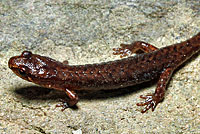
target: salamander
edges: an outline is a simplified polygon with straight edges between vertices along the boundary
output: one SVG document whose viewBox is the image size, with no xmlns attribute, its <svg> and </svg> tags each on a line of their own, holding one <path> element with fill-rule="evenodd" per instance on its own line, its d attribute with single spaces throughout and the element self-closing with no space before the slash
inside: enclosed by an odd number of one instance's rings
<svg viewBox="0 0 200 134">
<path fill-rule="evenodd" d="M 187 40 L 180 43 L 175 44 L 158 49 L 158 48 L 148 43 L 141 41 L 137 41 L 130 44 L 121 44 L 121 47 L 112 49 L 114 50 L 113 55 L 120 55 L 120 57 L 126 57 L 119 60 L 112 61 L 95 64 L 77 65 L 69 65 L 68 61 L 60 62 L 48 57 L 38 55 L 33 53 L 29 51 L 23 51 L 21 55 L 12 57 L 9 59 L 8 66 L 15 74 L 23 79 L 48 88 L 52 88 L 58 90 L 63 91 L 68 95 L 68 100 L 64 100 L 63 103 L 57 105 L 58 107 L 62 107 L 62 110 L 76 105 L 79 99 L 75 91 L 78 90 L 87 90 L 116 89 L 131 86 L 156 79 L 158 79 L 157 86 L 153 94 L 148 94 L 145 96 L 141 95 L 140 98 L 144 99 L 144 102 L 137 103 L 137 106 L 144 106 L 144 109 L 140 112 L 144 113 L 151 108 L 153 112 L 158 103 L 159 103 L 164 99 L 166 87 L 175 69 L 191 57 L 191 56 L 200 51 L 200 31 L 198 34 Z M 129 56 L 133 53 L 138 53 L 134 56 Z"/>
</svg>

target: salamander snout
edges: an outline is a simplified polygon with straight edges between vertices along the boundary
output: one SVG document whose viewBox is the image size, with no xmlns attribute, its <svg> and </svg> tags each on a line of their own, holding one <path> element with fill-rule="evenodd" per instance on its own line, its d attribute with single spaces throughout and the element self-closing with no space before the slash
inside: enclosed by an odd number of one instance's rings
<svg viewBox="0 0 200 134">
<path fill-rule="evenodd" d="M 10 69 L 11 69 L 14 64 L 14 58 L 16 57 L 11 57 L 8 62 L 8 65 Z"/>
<path fill-rule="evenodd" d="M 15 56 L 10 58 L 8 62 L 8 66 L 15 74 L 24 79 L 29 81 L 28 77 L 29 69 L 28 67 L 32 64 L 29 63 L 29 61 L 31 58 L 32 53 L 28 51 L 24 51 L 20 56 Z"/>
<path fill-rule="evenodd" d="M 10 58 L 8 62 L 8 65 L 10 69 L 14 68 L 18 68 L 20 65 L 24 65 L 27 60 L 32 56 L 32 52 L 28 51 L 23 51 L 21 55 L 19 56 L 15 56 Z"/>
</svg>

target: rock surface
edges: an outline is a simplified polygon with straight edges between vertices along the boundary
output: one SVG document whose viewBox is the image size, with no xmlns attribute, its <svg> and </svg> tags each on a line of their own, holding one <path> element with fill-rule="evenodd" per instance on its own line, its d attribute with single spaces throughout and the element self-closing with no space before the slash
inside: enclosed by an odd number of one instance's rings
<svg viewBox="0 0 200 134">
<path fill-rule="evenodd" d="M 56 0 L 49 1 L 29 0 L 13 1 L 9 0 L 2 0 L 0 3 L 0 106 L 0 133 L 44 133 L 49 134 L 72 133 L 110 134 L 146 133 L 200 133 L 200 57 L 199 53 L 190 60 L 174 74 L 169 84 L 166 96 L 163 102 L 159 104 L 154 112 L 150 112 L 143 114 L 140 113 L 140 108 L 135 105 L 140 101 L 139 96 L 150 92 L 154 92 L 156 84 L 140 85 L 119 90 L 91 92 L 85 91 L 79 92 L 80 100 L 78 104 L 78 109 L 68 109 L 63 112 L 54 106 L 59 103 L 59 98 L 65 97 L 65 94 L 52 90 L 42 88 L 21 79 L 12 73 L 7 64 L 10 57 L 18 55 L 24 50 L 29 50 L 35 53 L 51 57 L 60 61 L 68 60 L 70 64 L 77 64 L 96 63 L 118 59 L 120 57 L 112 55 L 112 48 L 117 47 L 122 43 L 130 43 L 137 40 L 142 40 L 153 44 L 157 47 L 161 47 L 173 44 L 185 40 L 199 32 L 200 24 L 200 4 L 198 0 L 191 1 L 179 0 L 167 1 L 159 0 L 156 2 L 152 0 L 147 1 L 143 0 L 137 0 L 133 1 L 127 0 L 94 1 L 86 0 L 84 2 L 79 0 L 72 1 Z"/>
</svg>

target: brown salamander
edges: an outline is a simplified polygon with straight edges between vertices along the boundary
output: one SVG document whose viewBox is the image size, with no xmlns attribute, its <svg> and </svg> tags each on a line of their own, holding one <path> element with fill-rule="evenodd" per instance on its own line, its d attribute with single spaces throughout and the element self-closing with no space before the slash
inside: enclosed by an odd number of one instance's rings
<svg viewBox="0 0 200 134">
<path fill-rule="evenodd" d="M 17 75 L 23 79 L 37 84 L 45 87 L 60 90 L 65 92 L 69 98 L 69 100 L 57 106 L 63 106 L 62 110 L 66 109 L 65 108 L 74 106 L 78 101 L 78 97 L 74 90 L 91 90 L 110 89 L 114 89 L 121 88 L 138 84 L 155 79 L 155 78 L 159 78 L 155 92 L 155 93 L 144 96 L 139 96 L 146 101 L 144 102 L 136 104 L 139 106 L 146 106 L 141 112 L 143 113 L 152 108 L 152 112 L 154 110 L 158 103 L 162 101 L 164 97 L 167 84 L 174 70 L 180 65 L 196 53 L 200 51 L 200 33 L 187 40 L 183 42 L 172 45 L 159 49 L 147 43 L 140 41 L 135 42 L 129 45 L 127 44 L 121 44 L 121 48 L 114 48 L 114 54 L 123 57 L 131 55 L 133 53 L 137 52 L 142 49 L 143 53 L 128 57 L 120 60 L 105 62 L 98 64 L 74 65 L 68 65 L 68 61 L 62 62 L 64 63 L 55 60 L 48 57 L 33 54 L 29 51 L 25 51 L 19 56 L 11 57 L 8 63 L 10 69 Z"/>
</svg>

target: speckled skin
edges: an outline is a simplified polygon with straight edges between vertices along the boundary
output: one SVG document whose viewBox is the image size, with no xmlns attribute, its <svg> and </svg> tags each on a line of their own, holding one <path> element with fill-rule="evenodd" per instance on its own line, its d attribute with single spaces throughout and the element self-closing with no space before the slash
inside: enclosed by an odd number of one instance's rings
<svg viewBox="0 0 200 134">
<path fill-rule="evenodd" d="M 64 110 L 67 106 L 71 106 L 75 105 L 78 101 L 78 97 L 73 90 L 92 90 L 109 89 L 113 89 L 125 87 L 134 85 L 148 81 L 153 80 L 151 79 L 159 78 L 156 90 L 154 94 L 140 97 L 147 100 L 143 103 L 137 103 L 138 106 L 146 106 L 142 112 L 146 112 L 148 109 L 152 108 L 153 111 L 156 106 L 164 97 L 165 89 L 171 75 L 175 69 L 194 54 L 200 51 L 200 32 L 197 35 L 183 42 L 169 46 L 159 49 L 147 43 L 139 41 L 131 44 L 130 45 L 122 44 L 120 48 L 114 49 L 114 54 L 118 54 L 124 57 L 129 55 L 135 52 L 139 49 L 147 53 L 140 54 L 119 60 L 101 63 L 100 64 L 72 65 L 65 64 L 68 62 L 61 63 L 50 58 L 34 54 L 28 51 L 24 51 L 21 55 L 10 58 L 8 65 L 10 69 L 21 78 L 48 88 L 53 88 L 58 90 L 65 91 L 70 99 L 68 102 L 57 106 L 63 106 Z"/>
</svg>

